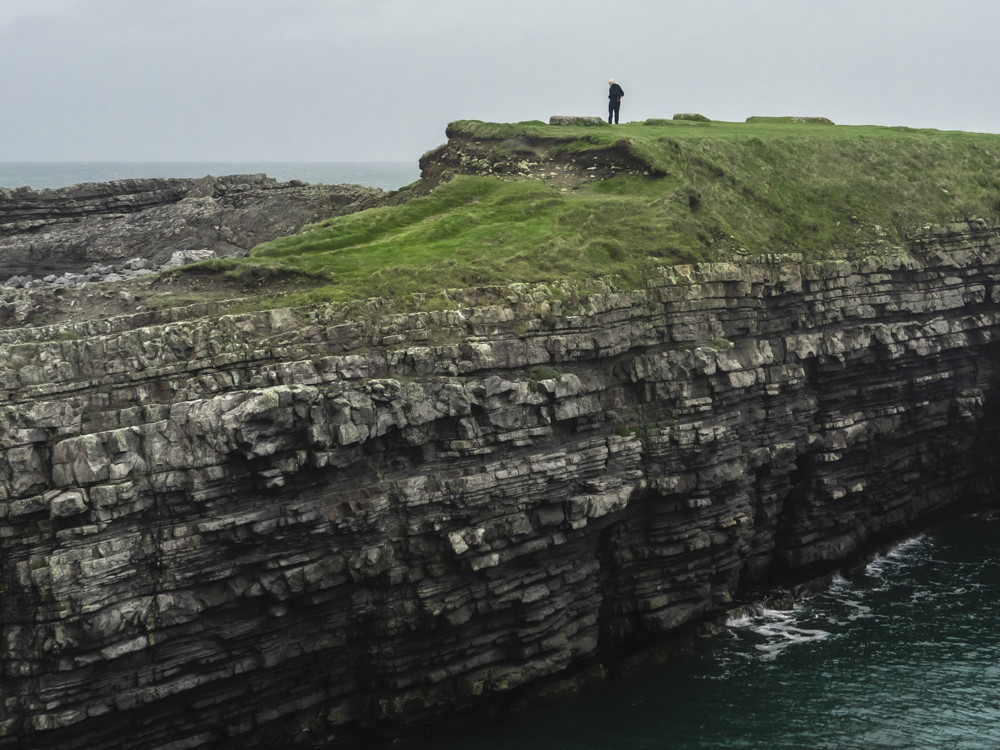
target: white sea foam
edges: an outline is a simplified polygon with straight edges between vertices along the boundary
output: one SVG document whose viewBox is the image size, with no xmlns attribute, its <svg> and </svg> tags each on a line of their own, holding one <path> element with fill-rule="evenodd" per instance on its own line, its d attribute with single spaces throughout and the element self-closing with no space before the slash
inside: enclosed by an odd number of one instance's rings
<svg viewBox="0 0 1000 750">
<path fill-rule="evenodd" d="M 826 639 L 831 635 L 830 631 L 815 627 L 805 627 L 801 623 L 805 608 L 798 606 L 790 610 L 780 610 L 761 608 L 755 613 L 745 613 L 729 621 L 729 626 L 732 630 L 747 633 L 751 638 L 762 641 L 753 646 L 762 658 L 773 659 L 785 649 L 793 645 L 807 643 Z"/>
<path fill-rule="evenodd" d="M 730 632 L 745 641 L 750 653 L 757 653 L 759 658 L 772 659 L 791 646 L 820 642 L 842 635 L 857 621 L 875 617 L 873 610 L 866 601 L 871 586 L 860 584 L 838 574 L 832 580 L 828 590 L 814 597 L 799 602 L 791 609 L 772 609 L 763 604 L 743 608 L 733 614 L 727 622 Z M 933 543 L 927 537 L 919 536 L 902 543 L 874 559 L 866 568 L 866 575 L 879 581 L 876 590 L 891 584 L 900 572 L 923 559 Z"/>
<path fill-rule="evenodd" d="M 737 629 L 747 627 L 751 625 L 753 620 L 752 616 L 744 611 L 741 614 L 730 617 L 726 622 L 726 627 L 733 629 Z"/>
<path fill-rule="evenodd" d="M 866 568 L 865 573 L 872 577 L 884 579 L 895 571 L 912 564 L 929 542 L 927 536 L 921 535 L 905 541 L 894 547 L 886 553 L 876 556 Z"/>
<path fill-rule="evenodd" d="M 843 618 L 837 620 L 837 624 L 846 624 L 854 622 L 860 619 L 868 618 L 873 616 L 871 607 L 863 604 L 861 600 L 852 598 L 838 599 L 838 603 L 844 607 L 847 611 Z"/>
</svg>

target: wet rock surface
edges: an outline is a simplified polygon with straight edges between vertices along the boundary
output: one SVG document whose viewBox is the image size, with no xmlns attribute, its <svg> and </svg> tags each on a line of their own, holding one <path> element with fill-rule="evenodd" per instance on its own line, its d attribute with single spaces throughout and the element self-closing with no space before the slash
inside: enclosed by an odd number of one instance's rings
<svg viewBox="0 0 1000 750">
<path fill-rule="evenodd" d="M 522 286 L 454 292 L 455 309 L 406 314 L 374 301 L 366 312 L 331 307 L 227 315 L 224 308 L 111 316 L 47 326 L 8 324 L 0 330 L 0 583 L 0 748 L 215 748 L 338 745 L 361 735 L 391 736 L 452 719 L 490 702 L 529 699 L 536 689 L 602 672 L 617 654 L 719 616 L 756 585 L 806 580 L 860 553 L 990 497 L 996 484 L 1000 231 L 977 224 L 930 228 L 913 246 L 909 260 L 803 263 L 794 257 L 666 269 L 639 291 Z M 18 290 L 19 301 L 47 290 Z"/>
</svg>

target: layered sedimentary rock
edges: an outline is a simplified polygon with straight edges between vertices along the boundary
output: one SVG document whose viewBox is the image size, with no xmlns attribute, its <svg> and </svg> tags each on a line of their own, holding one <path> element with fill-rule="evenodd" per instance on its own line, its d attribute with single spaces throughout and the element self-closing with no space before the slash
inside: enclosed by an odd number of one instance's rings
<svg viewBox="0 0 1000 750">
<path fill-rule="evenodd" d="M 312 185 L 296 181 L 281 183 L 262 174 L 190 179 L 139 179 L 83 184 L 61 189 L 0 189 L 0 280 L 29 273 L 39 279 L 47 274 L 81 270 L 94 263 L 112 263 L 141 257 L 162 265 L 176 252 L 208 251 L 222 257 L 244 255 L 255 245 L 296 232 L 306 224 L 371 206 L 385 194 L 381 190 L 353 185 Z"/>
<path fill-rule="evenodd" d="M 0 605 L 0 748 L 215 748 L 339 743 L 363 733 L 402 733 L 600 666 L 618 653 L 721 615 L 753 585 L 801 580 L 829 571 L 858 553 L 988 497 L 996 480 L 1000 231 L 976 224 L 928 229 L 907 260 L 807 263 L 786 255 L 752 263 L 666 268 L 642 290 L 527 286 L 454 294 L 455 309 L 407 314 L 374 304 L 363 310 L 322 308 L 156 321 L 150 315 L 0 331 L 0 530 L 3 551 Z"/>
</svg>

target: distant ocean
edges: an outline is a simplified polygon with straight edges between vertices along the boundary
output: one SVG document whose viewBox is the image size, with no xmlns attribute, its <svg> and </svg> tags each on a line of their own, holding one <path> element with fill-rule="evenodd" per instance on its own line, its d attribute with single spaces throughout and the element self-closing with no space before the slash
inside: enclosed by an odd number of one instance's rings
<svg viewBox="0 0 1000 750">
<path fill-rule="evenodd" d="M 412 162 L 0 162 L 0 188 L 30 187 L 35 189 L 58 188 L 86 182 L 103 182 L 122 179 L 145 178 L 200 178 L 207 175 L 218 176 L 263 173 L 281 182 L 296 180 L 316 184 L 357 184 L 389 190 L 398 189 L 419 179 L 419 166 L 416 160 Z"/>
</svg>

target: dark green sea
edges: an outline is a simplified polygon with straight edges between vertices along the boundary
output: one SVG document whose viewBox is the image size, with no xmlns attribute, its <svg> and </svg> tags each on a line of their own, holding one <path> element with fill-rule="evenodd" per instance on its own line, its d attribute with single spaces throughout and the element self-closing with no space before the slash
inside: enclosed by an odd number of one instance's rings
<svg viewBox="0 0 1000 750">
<path fill-rule="evenodd" d="M 405 744 L 406 750 L 705 750 L 723 748 L 762 750 L 842 750 L 917 749 L 982 750 L 1000 748 L 1000 521 L 976 517 L 964 519 L 906 542 L 878 558 L 852 579 L 838 578 L 827 591 L 800 603 L 792 611 L 761 610 L 758 615 L 732 621 L 724 635 L 703 641 L 693 651 L 636 677 L 608 680 L 572 696 L 536 704 L 532 709 L 494 724 L 482 724 L 417 745 Z"/>
</svg>

